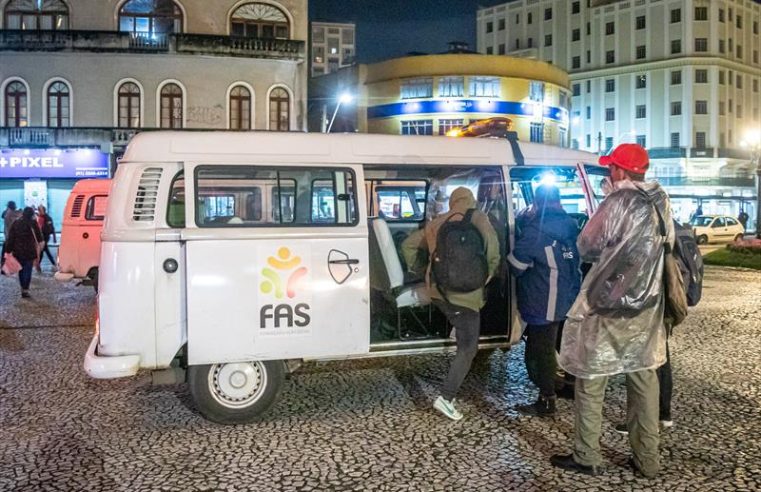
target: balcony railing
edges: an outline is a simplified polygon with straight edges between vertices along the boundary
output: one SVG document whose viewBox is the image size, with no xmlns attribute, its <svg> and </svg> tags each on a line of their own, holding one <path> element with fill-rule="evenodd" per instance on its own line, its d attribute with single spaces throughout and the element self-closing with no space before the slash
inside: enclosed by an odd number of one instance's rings
<svg viewBox="0 0 761 492">
<path fill-rule="evenodd" d="M 0 30 L 0 51 L 63 51 L 176 53 L 259 58 L 303 59 L 305 55 L 305 41 L 279 39 L 263 39 L 227 36 L 188 34 L 156 34 L 107 31 L 48 31 Z"/>
</svg>

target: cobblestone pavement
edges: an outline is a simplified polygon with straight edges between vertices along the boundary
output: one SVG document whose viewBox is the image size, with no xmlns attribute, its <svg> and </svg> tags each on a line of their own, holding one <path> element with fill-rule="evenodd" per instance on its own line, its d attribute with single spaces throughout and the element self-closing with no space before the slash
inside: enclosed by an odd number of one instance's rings
<svg viewBox="0 0 761 492">
<path fill-rule="evenodd" d="M 151 387 L 147 373 L 131 379 L 107 381 L 88 380 L 80 366 L 91 335 L 95 299 L 91 288 L 55 284 L 50 273 L 33 280 L 32 301 L 21 301 L 13 279 L 0 279 L 0 490 L 206 491 L 211 490 L 293 491 L 300 490 L 449 490 L 720 491 L 761 489 L 761 356 L 761 272 L 708 269 L 703 301 L 673 338 L 672 352 L 675 375 L 674 428 L 664 433 L 661 445 L 664 472 L 655 480 L 635 478 L 626 465 L 629 454 L 628 442 L 612 430 L 623 418 L 625 392 L 621 378 L 614 378 L 607 394 L 602 442 L 608 467 L 604 477 L 584 477 L 554 469 L 547 462 L 552 453 L 568 451 L 572 430 L 571 405 L 561 399 L 559 416 L 545 421 L 519 416 L 512 407 L 536 395 L 526 379 L 521 345 L 508 353 L 495 352 L 469 376 L 462 395 L 465 420 L 455 424 L 433 413 L 429 405 L 447 365 L 447 355 L 308 365 L 287 381 L 280 399 L 264 421 L 246 426 L 220 426 L 204 421 L 194 409 L 185 385 Z"/>
</svg>

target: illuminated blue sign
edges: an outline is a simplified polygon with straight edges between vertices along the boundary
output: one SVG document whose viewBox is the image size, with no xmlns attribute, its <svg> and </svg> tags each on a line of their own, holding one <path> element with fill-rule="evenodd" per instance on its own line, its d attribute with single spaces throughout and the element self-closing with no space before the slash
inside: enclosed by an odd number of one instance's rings
<svg viewBox="0 0 761 492">
<path fill-rule="evenodd" d="M 566 123 L 568 119 L 568 111 L 564 108 L 548 106 L 529 102 L 504 101 L 484 99 L 450 99 L 448 100 L 433 100 L 402 102 L 376 106 L 367 108 L 367 115 L 369 119 L 385 118 L 408 115 L 452 113 L 490 113 L 506 115 L 529 116 L 537 116 L 537 111 L 543 112 L 541 117 Z"/>
<path fill-rule="evenodd" d="M 0 178 L 13 178 L 17 179 L 36 178 L 109 178 L 110 156 L 95 149 L 7 149 L 0 152 Z"/>
</svg>

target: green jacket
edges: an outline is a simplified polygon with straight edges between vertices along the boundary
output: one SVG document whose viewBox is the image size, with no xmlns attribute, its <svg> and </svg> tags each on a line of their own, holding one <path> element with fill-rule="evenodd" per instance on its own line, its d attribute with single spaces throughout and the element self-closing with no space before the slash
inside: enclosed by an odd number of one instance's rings
<svg viewBox="0 0 761 492">
<path fill-rule="evenodd" d="M 450 197 L 449 212 L 439 216 L 426 225 L 424 229 L 417 230 L 409 235 L 402 244 L 402 253 L 409 270 L 420 274 L 424 267 L 430 296 L 435 299 L 443 300 L 443 297 L 430 277 L 430 261 L 421 265 L 420 257 L 422 252 L 433 252 L 436 248 L 436 241 L 439 228 L 448 220 L 456 221 L 461 220 L 463 216 L 455 214 L 464 214 L 470 209 L 476 208 L 477 204 L 472 192 L 468 188 L 460 187 L 455 190 Z M 482 212 L 478 210 L 472 215 L 472 223 L 480 232 L 486 247 L 486 257 L 490 279 L 497 271 L 500 261 L 500 253 L 498 237 L 487 216 Z M 465 293 L 447 293 L 449 303 L 479 312 L 485 303 L 484 287 L 474 291 Z"/>
</svg>

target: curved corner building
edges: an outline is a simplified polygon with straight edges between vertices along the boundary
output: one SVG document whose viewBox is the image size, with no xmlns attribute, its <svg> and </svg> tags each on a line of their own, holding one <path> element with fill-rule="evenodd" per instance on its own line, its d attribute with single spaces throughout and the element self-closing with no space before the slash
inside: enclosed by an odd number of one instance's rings
<svg viewBox="0 0 761 492">
<path fill-rule="evenodd" d="M 569 78 L 566 72 L 547 63 L 533 60 L 475 54 L 443 54 L 435 55 L 410 56 L 361 67 L 359 72 L 361 92 L 359 99 L 360 107 L 366 101 L 366 116 L 360 109 L 359 130 L 372 133 L 444 135 L 450 130 L 477 120 L 494 117 L 506 117 L 511 120 L 520 140 L 568 146 L 569 105 L 570 101 Z"/>
</svg>

